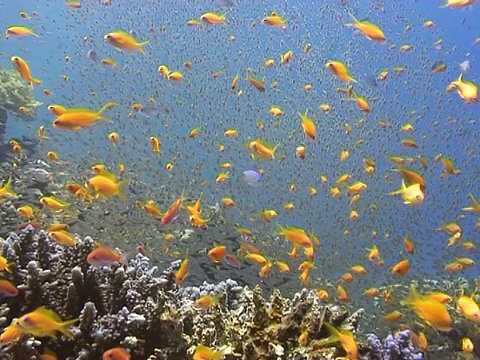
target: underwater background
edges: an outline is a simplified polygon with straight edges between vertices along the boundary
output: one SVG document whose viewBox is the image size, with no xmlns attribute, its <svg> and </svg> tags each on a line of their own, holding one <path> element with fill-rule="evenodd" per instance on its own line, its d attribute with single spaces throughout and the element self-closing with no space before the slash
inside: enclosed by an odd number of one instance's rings
<svg viewBox="0 0 480 360">
<path fill-rule="evenodd" d="M 16 25 L 30 27 L 36 35 L 12 36 L 0 40 L 0 69 L 15 71 L 10 58 L 17 55 L 26 60 L 34 77 L 42 81 L 30 90 L 35 106 L 26 103 L 12 104 L 3 90 L 0 107 L 8 110 L 5 133 L 1 135 L 0 174 L 5 183 L 11 176 L 16 196 L 0 215 L 0 237 L 19 230 L 22 223 L 36 221 L 41 228 L 57 222 L 69 224 L 69 232 L 120 250 L 132 259 L 138 251 L 149 258 L 151 264 L 165 270 L 174 260 L 190 259 L 188 274 L 181 286 L 198 286 L 205 281 L 214 284 L 230 279 L 254 289 L 258 283 L 268 297 L 276 288 L 287 298 L 304 288 L 329 291 L 331 301 L 336 303 L 339 283 L 348 293 L 347 307 L 362 308 L 372 315 L 370 325 L 378 331 L 392 331 L 398 324 L 382 320 L 384 314 L 402 307 L 410 284 L 446 291 L 453 297 L 463 292 L 458 279 L 471 294 L 479 277 L 477 246 L 480 224 L 475 202 L 480 196 L 480 112 L 478 102 L 468 103 L 449 87 L 463 72 L 465 80 L 479 84 L 480 10 L 478 5 L 442 8 L 443 1 L 152 1 L 82 1 L 78 8 L 73 1 L 2 1 L 0 5 L 1 29 Z M 64 187 L 69 180 L 83 184 L 95 176 L 94 164 L 101 164 L 120 181 L 125 198 L 92 192 L 93 201 L 81 200 Z M 75 132 L 56 128 L 51 123 L 58 117 L 48 109 L 53 104 L 96 111 L 109 102 L 115 102 L 101 114 L 106 118 Z M 104 40 L 104 35 L 121 29 L 145 44 L 143 52 L 121 50 Z M 406 205 L 404 195 L 391 193 L 413 183 L 405 172 L 421 174 L 423 202 Z M 310 256 L 304 246 L 296 246 L 299 255 L 292 257 L 292 243 L 281 234 L 283 226 L 305 231 L 313 244 Z M 352 17 L 379 25 L 387 40 L 376 43 L 348 24 L 355 23 Z M 356 82 L 346 82 L 334 76 L 325 64 L 333 59 L 344 63 Z M 364 294 L 371 287 L 386 289 L 402 286 L 391 304 Z M 144 210 L 151 199 L 164 215 L 180 199 L 179 215 L 162 226 L 163 217 Z M 70 204 L 67 210 L 57 211 L 41 205 L 39 199 L 54 195 Z M 186 208 L 200 198 L 204 225 L 195 224 Z M 275 155 L 262 157 L 251 147 L 255 140 L 272 146 Z M 200 17 L 210 11 L 226 16 L 223 24 L 208 24 Z M 313 140 L 302 128 L 302 116 L 306 112 L 316 127 Z M 226 257 L 213 262 L 209 250 L 225 245 Z M 274 12 L 286 22 L 280 26 L 270 26 L 263 20 Z M 393 266 L 408 258 L 410 267 L 404 274 L 392 273 Z M 24 205 L 32 206 L 35 215 L 25 218 L 15 210 Z M 247 244 L 255 246 L 265 263 L 245 258 L 246 253 L 255 253 Z M 370 249 L 377 247 L 382 261 L 369 260 Z M 161 141 L 160 153 L 152 151 L 151 136 Z M 24 143 L 22 151 L 12 152 L 11 139 Z M 360 97 L 367 99 L 372 110 L 358 109 Z M 404 323 L 414 323 L 414 313 L 405 309 Z M 447 267 L 467 257 L 473 264 Z M 365 190 L 352 190 L 358 180 L 367 186 Z M 38 127 L 44 126 L 46 139 L 38 139 Z M 158 66 L 166 65 L 171 71 L 163 77 Z M 412 239 L 414 250 L 405 248 L 405 238 Z M 105 58 L 112 58 L 117 66 L 105 65 Z M 307 149 L 303 160 L 299 154 L 299 145 Z M 281 271 L 277 264 L 287 264 L 291 271 Z M 288 51 L 294 52 L 289 61 L 282 61 Z M 181 81 L 169 76 L 178 69 Z M 302 279 L 301 265 L 310 267 Z M 55 152 L 59 158 L 53 161 L 47 152 Z M 118 141 L 112 141 L 111 132 L 118 132 Z M 350 270 L 360 264 L 365 271 Z M 265 65 L 267 59 L 275 60 L 272 66 Z M 22 78 L 17 83 L 29 88 Z"/>
</svg>

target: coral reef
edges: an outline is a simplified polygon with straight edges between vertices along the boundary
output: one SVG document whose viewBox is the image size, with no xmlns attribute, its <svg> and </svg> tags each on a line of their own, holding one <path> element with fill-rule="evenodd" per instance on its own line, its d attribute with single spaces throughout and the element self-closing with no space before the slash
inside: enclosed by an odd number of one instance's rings
<svg viewBox="0 0 480 360">
<path fill-rule="evenodd" d="M 0 69 L 0 108 L 12 112 L 18 117 L 25 120 L 33 120 L 35 117 L 36 110 L 42 103 L 35 100 L 31 89 L 20 76 L 16 71 L 5 69 Z M 21 111 L 19 107 L 23 107 L 29 110 L 27 113 Z"/>
<path fill-rule="evenodd" d="M 368 343 L 371 347 L 371 360 L 420 360 L 424 359 L 424 354 L 417 350 L 417 351 L 410 345 L 411 341 L 411 335 L 410 330 L 405 330 L 399 332 L 396 336 L 389 334 L 383 342 L 374 334 L 369 334 L 367 340 Z"/>
<path fill-rule="evenodd" d="M 173 262 L 171 267 L 156 276 L 157 268 L 151 266 L 148 258 L 138 254 L 125 266 L 115 263 L 108 267 L 94 267 L 87 263 L 87 255 L 96 247 L 93 238 L 78 239 L 75 247 L 63 247 L 51 240 L 43 230 L 36 232 L 30 225 L 19 234 L 11 233 L 2 243 L 2 255 L 11 263 L 12 273 L 4 272 L 3 276 L 16 285 L 19 291 L 19 296 L 4 299 L 0 307 L 0 326 L 5 328 L 15 319 L 41 306 L 54 310 L 65 320 L 78 318 L 78 322 L 71 329 L 74 338 L 34 337 L 26 333 L 14 342 L 0 344 L 0 358 L 7 360 L 34 359 L 46 349 L 54 350 L 60 359 L 73 360 L 99 359 L 106 350 L 119 346 L 127 348 L 133 360 L 189 359 L 199 344 L 222 349 L 226 359 L 332 359 L 346 354 L 338 343 L 325 343 L 325 339 L 331 335 L 323 324 L 327 322 L 337 328 L 355 333 L 358 341 L 359 357 L 363 359 L 400 359 L 397 354 L 422 355 L 408 345 L 409 334 L 401 333 L 395 337 L 388 337 L 383 345 L 373 334 L 365 344 L 359 341 L 358 326 L 364 312 L 362 308 L 351 314 L 345 306 L 326 305 L 311 291 L 303 290 L 290 299 L 282 296 L 276 289 L 268 301 L 258 286 L 252 290 L 238 286 L 234 280 L 227 280 L 216 285 L 205 283 L 197 287 L 183 287 L 175 284 L 174 269 L 178 268 L 180 261 Z M 216 299 L 212 306 L 204 308 L 196 306 L 195 301 L 207 293 Z M 403 357 L 407 359 L 419 359 L 422 357 Z"/>
</svg>

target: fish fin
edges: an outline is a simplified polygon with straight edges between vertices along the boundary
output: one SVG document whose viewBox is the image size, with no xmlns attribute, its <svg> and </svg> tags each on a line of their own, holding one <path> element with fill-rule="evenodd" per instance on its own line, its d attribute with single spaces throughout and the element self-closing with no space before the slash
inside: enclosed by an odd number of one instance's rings
<svg viewBox="0 0 480 360">
<path fill-rule="evenodd" d="M 130 255 L 130 253 L 124 253 L 120 254 L 120 257 L 118 261 L 121 264 L 127 266 L 128 264 L 128 258 Z"/>
<path fill-rule="evenodd" d="M 61 325 L 59 329 L 58 328 L 59 332 L 60 332 L 68 338 L 73 338 L 73 335 L 69 329 L 68 331 L 68 327 L 72 325 L 79 320 L 78 319 L 77 317 L 76 319 L 68 320 L 59 324 Z"/>
<path fill-rule="evenodd" d="M 7 182 L 3 188 L 5 193 L 10 195 L 15 196 L 17 195 L 13 190 L 11 186 L 12 182 L 12 178 L 10 176 L 7 181 Z"/>
<path fill-rule="evenodd" d="M 325 345 L 333 343 L 340 341 L 341 335 L 340 337 L 340 332 L 333 326 L 327 322 L 323 322 L 322 325 L 324 327 L 329 331 L 330 335 L 328 338 L 326 338 L 319 340 L 320 345 Z"/>
<path fill-rule="evenodd" d="M 41 306 L 43 307 L 39 307 L 33 312 L 37 313 L 47 316 L 57 322 L 61 323 L 62 321 L 62 320 L 58 314 L 54 311 L 45 307 Z"/>
<path fill-rule="evenodd" d="M 278 144 L 273 148 L 272 153 L 272 159 L 275 159 L 275 153 L 277 149 L 280 144 Z"/>
<path fill-rule="evenodd" d="M 145 40 L 147 41 L 144 41 L 140 43 L 138 43 L 139 48 L 138 49 L 142 54 L 146 56 L 147 54 L 143 47 L 149 43 L 149 40 Z"/>
<path fill-rule="evenodd" d="M 350 27 L 354 27 L 360 22 L 353 14 L 349 13 L 347 14 L 352 18 L 353 22 L 354 23 L 349 23 L 345 24 L 345 26 Z"/>
<path fill-rule="evenodd" d="M 123 200 L 126 200 L 126 197 L 122 189 L 121 190 L 121 186 L 127 182 L 127 180 L 121 180 L 121 181 L 117 183 L 118 187 L 118 191 L 117 195 Z"/>
</svg>

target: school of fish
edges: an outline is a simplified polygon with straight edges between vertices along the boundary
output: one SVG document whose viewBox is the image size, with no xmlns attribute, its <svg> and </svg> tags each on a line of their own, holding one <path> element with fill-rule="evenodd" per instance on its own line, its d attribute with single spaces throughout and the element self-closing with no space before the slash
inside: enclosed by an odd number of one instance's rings
<svg viewBox="0 0 480 360">
<path fill-rule="evenodd" d="M 459 69 L 451 52 L 479 53 L 480 37 L 470 39 L 470 46 L 451 44 L 451 29 L 438 27 L 434 14 L 415 15 L 415 5 L 394 4 L 351 6 L 307 4 L 290 9 L 286 4 L 269 10 L 219 0 L 212 6 L 184 4 L 162 11 L 163 2 L 150 1 L 137 10 L 133 1 L 104 0 L 97 2 L 72 1 L 43 7 L 33 5 L 16 9 L 17 19 L 1 18 L 4 31 L 0 66 L 13 69 L 45 105 L 35 121 L 26 123 L 8 119 L 24 135 L 38 138 L 40 153 L 27 153 L 18 137 L 8 139 L 13 157 L 10 172 L 1 174 L 0 199 L 12 199 L 18 214 L 18 223 L 44 227 L 50 239 L 63 246 L 76 246 L 75 232 L 58 219 L 70 217 L 94 205 L 114 212 L 135 211 L 145 225 L 161 234 L 148 248 L 170 258 L 183 260 L 174 277 L 178 285 L 193 275 L 190 270 L 200 256 L 215 271 L 253 276 L 268 287 L 279 277 L 315 290 L 320 300 L 360 304 L 376 296 L 386 304 L 380 318 L 393 329 L 414 328 L 414 342 L 428 350 L 427 329 L 446 333 L 454 327 L 454 317 L 462 317 L 477 325 L 480 321 L 477 292 L 421 292 L 412 281 L 428 277 L 449 279 L 458 275 L 478 279 L 476 239 L 480 230 L 480 126 L 478 122 L 478 71 Z M 0 334 L 0 342 L 16 341 L 24 332 L 40 337 L 72 336 L 69 329 L 77 320 L 63 320 L 45 304 L 15 320 Z M 49 164 L 53 173 L 69 173 L 60 191 L 52 188 L 33 202 L 19 201 L 23 189 L 15 174 L 27 161 L 40 158 Z M 112 243 L 106 236 L 86 260 L 99 269 L 117 262 L 127 266 L 132 244 Z M 330 336 L 321 342 L 340 344 L 350 360 L 359 357 L 354 334 L 325 323 Z M 448 0 L 430 6 L 437 11 L 457 12 L 467 8 L 463 15 L 468 21 L 474 0 Z M 210 210 L 217 205 L 235 239 L 234 243 L 210 235 L 217 220 Z M 198 344 L 192 359 L 222 359 L 223 351 Z M 0 292 L 5 299 L 19 295 L 18 284 L 0 278 Z M 181 239 L 177 230 L 187 228 L 209 240 L 200 244 Z M 102 359 L 130 359 L 127 349 L 116 347 L 105 352 Z M 198 299 L 194 306 L 202 309 L 214 306 L 217 300 L 208 294 Z M 473 342 L 466 336 L 460 346 L 465 352 L 473 352 Z M 395 282 L 407 283 L 410 293 L 394 292 Z M 7 275 L 11 270 L 6 259 L 0 257 L 0 272 Z M 148 257 L 149 251 L 139 242 L 137 250 Z M 122 227 L 130 228 L 128 215 L 122 219 Z M 308 334 L 302 334 L 298 342 L 308 342 Z M 56 355 L 48 351 L 43 359 L 54 359 Z M 416 323 L 425 324 L 424 330 L 417 330 Z"/>
</svg>

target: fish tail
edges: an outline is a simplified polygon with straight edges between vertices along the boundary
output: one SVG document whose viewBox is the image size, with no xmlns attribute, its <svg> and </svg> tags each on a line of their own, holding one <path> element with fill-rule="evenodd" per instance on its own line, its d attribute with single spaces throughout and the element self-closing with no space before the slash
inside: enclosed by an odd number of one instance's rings
<svg viewBox="0 0 480 360">
<path fill-rule="evenodd" d="M 397 195 L 402 194 L 403 190 L 402 192 L 402 189 L 399 189 L 388 193 L 389 196 Z"/>
<path fill-rule="evenodd" d="M 68 328 L 72 325 L 78 321 L 78 318 L 70 320 L 61 323 L 60 325 L 59 332 L 60 332 L 68 338 L 73 338 L 73 334 L 71 332 Z"/>
<path fill-rule="evenodd" d="M 121 181 L 117 183 L 118 187 L 118 194 L 117 194 L 122 200 L 126 200 L 126 197 L 121 187 L 123 185 L 128 181 L 126 180 L 121 180 Z"/>
<path fill-rule="evenodd" d="M 356 24 L 360 22 L 359 21 L 353 14 L 349 13 L 347 14 L 352 18 L 353 22 L 354 23 L 349 23 L 345 24 L 345 26 L 352 27 L 356 25 Z"/>
<path fill-rule="evenodd" d="M 416 290 L 415 285 L 411 284 L 409 289 L 409 293 L 407 298 L 399 302 L 403 305 L 408 305 L 414 303 L 417 299 L 418 301 L 419 296 L 418 292 Z"/>
<path fill-rule="evenodd" d="M 131 254 L 129 253 L 124 253 L 120 254 L 120 257 L 118 261 L 121 264 L 127 266 L 128 264 L 128 256 Z"/>
<path fill-rule="evenodd" d="M 147 55 L 143 47 L 149 43 L 149 40 L 144 41 L 139 43 L 138 42 L 139 50 L 143 55 Z"/>
<path fill-rule="evenodd" d="M 356 23 L 361 22 L 351 13 L 349 13 L 349 16 L 353 19 L 354 23 Z"/>
<path fill-rule="evenodd" d="M 321 326 L 326 328 L 330 334 L 331 335 L 327 338 L 323 339 L 320 340 L 321 345 L 325 345 L 337 342 L 339 341 L 341 337 L 339 331 L 333 326 L 327 322 L 323 322 Z"/>
<path fill-rule="evenodd" d="M 280 144 L 279 144 L 275 145 L 275 146 L 272 151 L 272 159 L 275 159 L 275 153 Z"/>
<path fill-rule="evenodd" d="M 111 102 L 108 102 L 100 108 L 97 113 L 98 114 L 100 115 L 101 114 L 108 108 L 110 104 L 109 103 Z"/>
<path fill-rule="evenodd" d="M 7 194 L 15 196 L 16 194 L 13 190 L 11 186 L 12 182 L 12 178 L 10 176 L 7 182 L 4 187 L 4 192 Z"/>
</svg>

